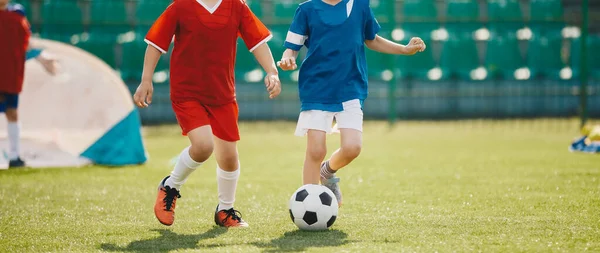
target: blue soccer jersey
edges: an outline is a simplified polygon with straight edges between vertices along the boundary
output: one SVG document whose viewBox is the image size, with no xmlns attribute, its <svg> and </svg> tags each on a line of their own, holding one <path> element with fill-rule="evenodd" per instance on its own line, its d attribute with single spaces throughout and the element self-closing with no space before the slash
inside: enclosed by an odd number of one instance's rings
<svg viewBox="0 0 600 253">
<path fill-rule="evenodd" d="M 342 102 L 358 99 L 362 101 L 368 96 L 368 77 L 364 41 L 374 39 L 380 28 L 369 5 L 369 0 L 343 0 L 335 6 L 326 3 L 321 0 L 309 0 L 298 7 L 286 39 L 285 47 L 292 50 L 298 51 L 305 45 L 308 49 L 308 53 L 300 69 L 299 78 L 299 93 L 302 104 L 301 111 L 312 110 L 320 110 L 338 112 L 343 110 Z"/>
</svg>

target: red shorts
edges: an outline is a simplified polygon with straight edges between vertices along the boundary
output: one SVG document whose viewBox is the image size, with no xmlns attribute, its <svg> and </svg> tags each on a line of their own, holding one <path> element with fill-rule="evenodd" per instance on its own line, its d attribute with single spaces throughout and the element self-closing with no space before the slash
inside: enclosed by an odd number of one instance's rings
<svg viewBox="0 0 600 253">
<path fill-rule="evenodd" d="M 238 116 L 239 112 L 237 102 L 235 101 L 231 103 L 223 105 L 215 106 L 204 105 L 197 101 L 187 101 L 183 102 L 173 102 L 172 106 L 179 124 L 182 129 L 182 133 L 185 137 L 190 131 L 203 126 L 210 125 L 215 136 L 225 141 L 234 142 L 240 140 L 238 125 Z"/>
</svg>

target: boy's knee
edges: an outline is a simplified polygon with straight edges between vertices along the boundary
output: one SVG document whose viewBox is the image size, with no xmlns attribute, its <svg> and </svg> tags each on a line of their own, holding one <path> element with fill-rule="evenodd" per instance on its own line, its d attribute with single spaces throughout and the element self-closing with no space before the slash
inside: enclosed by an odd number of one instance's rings
<svg viewBox="0 0 600 253">
<path fill-rule="evenodd" d="M 360 154 L 361 153 L 362 145 L 359 143 L 355 143 L 351 144 L 347 144 L 342 146 L 341 149 L 343 155 L 348 158 L 353 159 L 357 158 Z"/>
<path fill-rule="evenodd" d="M 192 143 L 189 153 L 190 153 L 190 157 L 195 161 L 199 162 L 203 162 L 207 160 L 212 155 L 213 151 L 213 143 L 211 142 L 200 142 L 198 143 Z"/>
<path fill-rule="evenodd" d="M 326 147 L 320 147 L 312 146 L 314 147 L 310 147 L 307 151 L 307 155 L 311 160 L 316 161 L 322 161 L 324 160 L 327 153 Z"/>
<path fill-rule="evenodd" d="M 238 169 L 239 168 L 239 164 L 238 163 L 239 159 L 237 151 L 231 151 L 229 152 L 221 152 L 220 156 L 218 160 L 220 168 L 226 171 L 234 171 Z"/>
<path fill-rule="evenodd" d="M 18 114 L 16 109 L 7 109 L 5 113 L 6 117 L 8 122 L 14 122 L 18 121 Z"/>
</svg>

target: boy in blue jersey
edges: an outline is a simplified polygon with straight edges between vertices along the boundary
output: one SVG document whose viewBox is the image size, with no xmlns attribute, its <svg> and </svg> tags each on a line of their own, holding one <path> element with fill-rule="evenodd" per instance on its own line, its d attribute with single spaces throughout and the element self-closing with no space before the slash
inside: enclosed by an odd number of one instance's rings
<svg viewBox="0 0 600 253">
<path fill-rule="evenodd" d="M 365 45 L 371 49 L 382 53 L 404 55 L 411 55 L 425 50 L 426 46 L 421 38 L 412 38 L 406 47 L 377 36 L 380 27 L 369 5 L 369 0 L 309 0 L 298 7 L 286 39 L 285 46 L 287 48 L 278 64 L 283 70 L 295 70 L 298 51 L 305 45 L 309 50 L 300 70 L 299 79 L 299 92 L 301 103 L 301 110 L 295 135 L 302 136 L 307 135 L 307 148 L 303 171 L 303 184 L 322 184 L 332 190 L 341 206 L 342 196 L 335 173 L 358 157 L 362 147 L 363 103 L 367 96 L 368 82 Z M 331 133 L 334 118 L 341 134 L 341 147 L 333 153 L 329 160 L 323 162 L 327 153 L 326 148 L 326 134 Z"/>
</svg>

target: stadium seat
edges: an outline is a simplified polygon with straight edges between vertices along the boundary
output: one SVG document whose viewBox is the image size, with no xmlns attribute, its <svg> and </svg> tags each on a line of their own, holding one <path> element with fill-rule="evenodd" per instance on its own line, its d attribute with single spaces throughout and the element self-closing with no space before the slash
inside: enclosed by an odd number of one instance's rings
<svg viewBox="0 0 600 253">
<path fill-rule="evenodd" d="M 589 77 L 594 78 L 592 79 L 600 80 L 600 61 L 599 57 L 595 57 L 592 52 L 600 52 L 600 34 L 591 35 L 588 36 L 587 49 L 588 55 L 587 60 Z M 579 38 L 571 41 L 570 54 L 570 65 L 573 71 L 574 75 L 578 77 L 580 73 L 581 59 L 580 60 L 581 52 L 581 41 Z"/>
<path fill-rule="evenodd" d="M 136 19 L 136 23 L 140 25 L 151 25 L 159 17 L 169 4 L 169 1 L 161 0 L 142 0 L 137 3 L 136 9 L 136 13 L 135 17 Z"/>
<path fill-rule="evenodd" d="M 476 22 L 479 16 L 479 8 L 477 0 L 447 0 L 447 6 L 446 15 L 449 20 L 471 21 Z"/>
<path fill-rule="evenodd" d="M 299 4 L 301 3 L 301 1 L 295 0 L 282 0 L 280 1 L 274 1 L 273 4 L 274 12 L 274 16 L 277 21 L 284 22 L 290 22 L 292 21 Z"/>
<path fill-rule="evenodd" d="M 376 17 L 379 23 L 388 23 L 394 21 L 394 15 L 395 11 L 394 1 L 384 0 L 370 0 L 370 6 Z"/>
<path fill-rule="evenodd" d="M 241 82 L 245 82 L 249 81 L 245 79 L 246 74 L 256 69 L 262 69 L 255 59 L 253 54 L 248 50 L 243 41 L 243 40 L 239 39 L 238 41 L 237 56 L 235 68 L 236 81 Z M 275 58 L 275 61 L 278 61 L 278 58 Z M 273 56 L 276 57 L 278 56 Z"/>
<path fill-rule="evenodd" d="M 563 11 L 562 4 L 561 0 L 530 0 L 530 16 L 533 21 L 561 21 L 556 19 L 562 19 Z"/>
<path fill-rule="evenodd" d="M 106 35 L 102 33 L 98 33 L 90 32 L 91 33 L 86 33 L 80 36 L 80 38 L 77 43 L 75 43 L 76 46 L 85 50 L 95 55 L 104 61 L 109 65 L 114 68 L 116 67 L 114 48 L 116 42 L 114 38 L 105 36 Z"/>
<path fill-rule="evenodd" d="M 503 23 L 509 21 L 516 21 L 521 22 L 523 18 L 521 7 L 518 0 L 487 0 L 488 17 L 490 22 L 495 23 Z"/>
<path fill-rule="evenodd" d="M 90 26 L 97 31 L 102 31 L 106 33 L 118 34 L 128 32 L 130 28 L 125 1 L 119 0 L 104 0 L 100 1 L 92 1 L 90 11 L 91 12 L 90 19 Z"/>
<path fill-rule="evenodd" d="M 473 35 L 474 27 L 466 26 L 461 24 L 456 26 L 446 26 L 449 35 L 448 40 L 443 43 L 441 55 L 440 64 L 445 76 L 457 77 L 463 79 L 470 79 L 470 72 L 479 66 L 479 58 L 476 44 Z"/>
<path fill-rule="evenodd" d="M 66 42 L 70 42 L 73 35 L 80 34 L 84 31 L 82 12 L 81 8 L 76 1 L 55 1 L 45 0 L 42 6 L 42 16 L 41 37 L 48 39 Z"/>
<path fill-rule="evenodd" d="M 397 63 L 402 77 L 417 78 L 415 79 L 426 80 L 428 72 L 437 65 L 433 56 L 433 48 L 431 34 L 432 31 L 438 28 L 437 24 L 415 23 L 405 23 L 402 27 L 404 34 L 404 40 L 400 43 L 407 44 L 411 37 L 418 37 L 422 38 L 428 47 L 426 51 L 417 54 L 412 56 L 401 56 L 397 57 Z"/>
<path fill-rule="evenodd" d="M 126 42 L 122 44 L 122 64 L 120 69 L 122 78 L 125 80 L 140 80 L 142 72 L 145 52 L 147 45 L 144 41 L 144 37 L 145 33 L 139 33 L 135 32 L 135 38 L 131 41 Z"/>
<path fill-rule="evenodd" d="M 260 18 L 263 16 L 262 6 L 261 3 L 263 1 L 259 0 L 250 0 L 246 1 L 247 4 L 255 15 Z"/>
<path fill-rule="evenodd" d="M 561 55 L 562 47 L 561 27 L 544 25 L 537 27 L 532 27 L 532 37 L 528 44 L 527 57 L 527 63 L 530 69 L 532 77 L 559 78 L 559 72 L 564 66 Z"/>
<path fill-rule="evenodd" d="M 490 37 L 487 45 L 485 59 L 485 65 L 490 76 L 505 79 L 514 79 L 514 71 L 524 66 L 524 62 L 520 52 L 518 41 L 516 35 L 516 30 L 512 29 L 504 29 L 502 27 L 490 27 Z"/>
<path fill-rule="evenodd" d="M 403 6 L 402 11 L 403 21 L 422 21 L 433 22 L 437 21 L 437 12 L 435 4 L 435 1 L 431 0 L 403 0 Z"/>
</svg>

